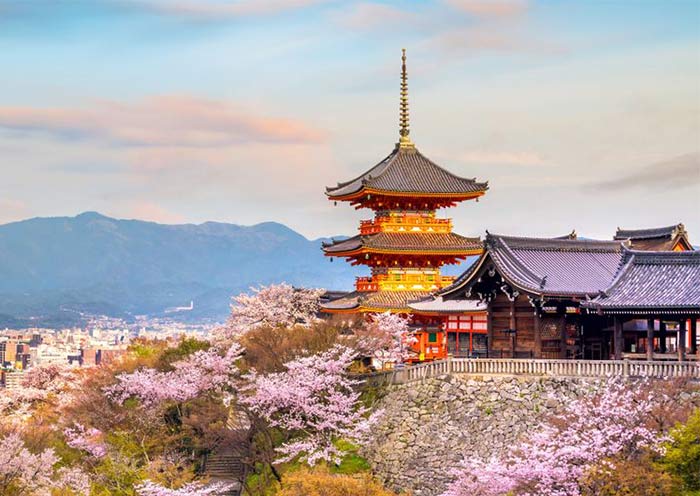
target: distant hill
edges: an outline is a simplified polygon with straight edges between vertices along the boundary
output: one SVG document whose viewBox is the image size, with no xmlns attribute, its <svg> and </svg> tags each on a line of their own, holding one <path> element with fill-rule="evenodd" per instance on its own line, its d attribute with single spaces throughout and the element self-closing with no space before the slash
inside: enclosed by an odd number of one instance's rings
<svg viewBox="0 0 700 496">
<path fill-rule="evenodd" d="M 321 254 L 321 240 L 309 240 L 284 225 L 272 222 L 249 226 L 209 222 L 197 225 L 166 225 L 135 220 L 116 220 L 91 211 L 74 217 L 37 218 L 0 226 L 0 326 L 32 321 L 42 325 L 70 323 L 83 312 L 121 317 L 142 314 L 163 315 L 167 308 L 187 306 L 194 300 L 194 310 L 177 313 L 177 317 L 222 319 L 227 315 L 230 297 L 255 285 L 285 281 L 294 285 L 344 289 L 349 289 L 359 271 L 342 262 L 332 263 Z"/>
</svg>

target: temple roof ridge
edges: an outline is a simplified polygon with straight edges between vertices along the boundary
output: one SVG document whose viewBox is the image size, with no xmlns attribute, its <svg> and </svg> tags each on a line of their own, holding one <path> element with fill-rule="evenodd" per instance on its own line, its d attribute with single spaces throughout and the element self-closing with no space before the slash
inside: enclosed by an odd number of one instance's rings
<svg viewBox="0 0 700 496">
<path fill-rule="evenodd" d="M 615 240 L 628 239 L 647 239 L 665 237 L 672 237 L 683 234 L 687 235 L 683 222 L 669 226 L 652 228 L 634 229 L 622 229 L 618 227 L 614 237 Z"/>
</svg>

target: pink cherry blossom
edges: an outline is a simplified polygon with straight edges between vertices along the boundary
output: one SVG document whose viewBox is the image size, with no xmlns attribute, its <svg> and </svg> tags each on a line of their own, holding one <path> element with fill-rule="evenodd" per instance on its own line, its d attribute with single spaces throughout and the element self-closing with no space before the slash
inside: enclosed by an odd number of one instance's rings
<svg viewBox="0 0 700 496">
<path fill-rule="evenodd" d="M 296 359 L 285 364 L 287 371 L 260 376 L 253 374 L 246 377 L 252 382 L 243 390 L 250 392 L 250 396 L 241 398 L 241 402 L 266 419 L 272 426 L 279 427 L 292 433 L 292 439 L 277 449 L 282 455 L 279 462 L 289 461 L 299 456 L 311 466 L 322 460 L 338 463 L 344 454 L 334 443 L 338 438 L 358 443 L 368 431 L 379 413 L 365 419 L 368 410 L 358 404 L 360 393 L 355 390 L 356 382 L 347 377 L 346 372 L 355 357 L 355 352 L 343 346 L 337 346 L 328 351 L 315 355 Z"/>
<path fill-rule="evenodd" d="M 107 452 L 107 448 L 105 444 L 102 440 L 103 434 L 99 429 L 93 428 L 87 428 L 76 422 L 74 427 L 64 429 L 64 434 L 68 445 L 73 448 L 85 451 L 92 456 L 96 458 L 101 458 L 105 456 Z"/>
<path fill-rule="evenodd" d="M 171 489 L 161 486 L 150 481 L 146 481 L 136 487 L 139 496 L 222 496 L 228 493 L 234 485 L 232 483 L 216 482 L 211 484 L 189 483 L 179 489 Z"/>
<path fill-rule="evenodd" d="M 410 329 L 410 318 L 391 312 L 385 312 L 378 314 L 373 314 L 356 333 L 358 351 L 364 355 L 374 358 L 384 363 L 398 363 L 409 357 L 411 353 L 411 345 L 418 341 Z"/>
<path fill-rule="evenodd" d="M 204 351 L 197 351 L 185 359 L 173 364 L 174 370 L 166 372 L 148 368 L 141 369 L 129 374 L 121 374 L 117 376 L 118 383 L 104 389 L 107 396 L 114 401 L 120 404 L 132 397 L 138 398 L 144 406 L 154 406 L 168 401 L 183 402 L 188 401 L 204 393 L 211 392 L 221 392 L 239 372 L 235 362 L 240 358 L 242 348 L 237 344 L 232 344 L 223 355 L 215 348 Z"/>
<path fill-rule="evenodd" d="M 442 496 L 494 496 L 510 494 L 525 496 L 577 496 L 581 494 L 579 482 L 590 467 L 606 458 L 631 455 L 644 448 L 659 450 L 664 439 L 662 435 L 645 426 L 645 421 L 654 407 L 654 399 L 651 394 L 647 394 L 648 386 L 643 383 L 634 385 L 612 382 L 601 393 L 567 403 L 563 412 L 552 419 L 550 423 L 542 424 L 538 430 L 503 456 L 485 460 L 467 457 L 456 474 L 456 479 Z"/>
<path fill-rule="evenodd" d="M 319 308 L 319 299 L 326 290 L 320 289 L 296 288 L 290 285 L 283 283 L 255 288 L 251 288 L 251 294 L 243 293 L 233 298 L 230 317 L 226 325 L 218 330 L 218 339 L 231 340 L 257 326 L 290 326 L 299 325 L 306 326 L 316 321 Z"/>
</svg>

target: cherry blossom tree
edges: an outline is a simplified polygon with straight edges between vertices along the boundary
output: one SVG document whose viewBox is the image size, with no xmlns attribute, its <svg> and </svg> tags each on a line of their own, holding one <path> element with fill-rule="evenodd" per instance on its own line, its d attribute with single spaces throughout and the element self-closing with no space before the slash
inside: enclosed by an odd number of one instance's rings
<svg viewBox="0 0 700 496">
<path fill-rule="evenodd" d="M 251 288 L 251 293 L 242 293 L 232 299 L 231 312 L 229 319 L 226 325 L 218 331 L 218 338 L 230 340 L 256 326 L 293 326 L 297 325 L 308 326 L 317 320 L 317 314 L 319 310 L 319 299 L 326 290 L 320 289 L 297 288 L 285 283 Z"/>
<path fill-rule="evenodd" d="M 154 483 L 150 481 L 146 481 L 136 487 L 137 491 L 140 496 L 222 496 L 228 493 L 233 487 L 232 483 L 215 482 L 211 484 L 189 483 L 178 489 L 170 489 Z"/>
<path fill-rule="evenodd" d="M 415 343 L 416 339 L 410 329 L 410 318 L 392 312 L 385 312 L 378 314 L 373 314 L 355 333 L 357 340 L 356 347 L 361 354 L 371 357 L 379 361 L 383 367 L 385 363 L 398 363 L 409 357 L 411 353 L 411 345 Z"/>
<path fill-rule="evenodd" d="M 644 384 L 638 384 L 632 387 L 623 383 L 613 382 L 600 393 L 591 397 L 582 397 L 566 404 L 565 410 L 503 456 L 482 460 L 468 456 L 456 474 L 456 480 L 442 496 L 490 496 L 507 495 L 536 496 L 577 496 L 581 494 L 580 482 L 589 469 L 598 463 L 620 456 L 631 457 L 646 449 L 659 450 L 665 438 L 657 431 L 648 427 L 645 422 L 654 407 L 656 398 L 647 392 Z"/>
<path fill-rule="evenodd" d="M 79 423 L 75 423 L 74 427 L 67 428 L 63 431 L 68 445 L 73 448 L 85 451 L 94 458 L 101 458 L 105 456 L 107 452 L 107 447 L 103 441 L 103 434 L 99 429 L 93 428 L 87 428 Z"/>
<path fill-rule="evenodd" d="M 143 405 L 149 407 L 158 405 L 168 401 L 185 402 L 195 398 L 202 394 L 210 392 L 222 392 L 238 374 L 236 363 L 241 354 L 241 347 L 234 343 L 222 355 L 215 347 L 205 351 L 197 351 L 183 360 L 174 363 L 172 371 L 162 372 L 155 369 L 147 368 L 140 369 L 128 374 L 121 374 L 117 376 L 117 383 L 104 389 L 106 395 L 115 402 L 122 404 L 128 399 L 134 397 L 139 399 Z"/>
<path fill-rule="evenodd" d="M 4 391 L 0 398 L 0 423 L 7 425 L 21 426 L 31 415 L 33 409 L 39 404 L 47 402 L 59 406 L 69 403 L 72 399 L 71 392 L 80 386 L 81 379 L 74 368 L 61 364 L 49 364 L 30 368 L 23 376 L 20 388 Z"/>
<path fill-rule="evenodd" d="M 247 378 L 252 382 L 243 389 L 251 394 L 239 400 L 268 421 L 271 426 L 283 429 L 292 434 L 292 439 L 276 449 L 281 454 L 280 463 L 299 457 L 312 466 L 322 460 L 338 463 L 345 453 L 333 442 L 342 439 L 358 443 L 368 431 L 378 414 L 366 419 L 367 409 L 358 404 L 360 393 L 353 387 L 358 383 L 347 377 L 346 372 L 356 355 L 355 351 L 343 346 L 336 346 L 326 352 L 293 360 L 285 364 L 287 371 L 260 376 L 251 373 Z"/>
<path fill-rule="evenodd" d="M 65 468 L 55 471 L 53 466 L 60 460 L 52 449 L 47 449 L 35 454 L 31 452 L 26 448 L 19 432 L 13 432 L 0 439 L 0 494 L 12 494 L 11 491 L 41 496 L 50 494 L 52 488 L 70 489 L 74 494 L 85 495 L 89 494 L 89 481 L 87 475 L 77 468 Z"/>
</svg>

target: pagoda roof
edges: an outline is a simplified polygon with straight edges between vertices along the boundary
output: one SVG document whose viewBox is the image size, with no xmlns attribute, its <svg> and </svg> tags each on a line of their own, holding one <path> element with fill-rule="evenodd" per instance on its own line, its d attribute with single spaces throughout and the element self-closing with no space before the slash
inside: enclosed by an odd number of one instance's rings
<svg viewBox="0 0 700 496">
<path fill-rule="evenodd" d="M 412 302 L 425 299 L 431 293 L 427 291 L 378 291 L 376 292 L 353 292 L 334 300 L 321 304 L 321 310 L 329 312 L 382 312 L 391 311 L 399 313 L 415 313 L 409 306 L 409 302 Z"/>
<path fill-rule="evenodd" d="M 479 238 L 469 238 L 453 233 L 394 232 L 382 232 L 366 235 L 359 235 L 343 240 L 335 241 L 331 243 L 323 243 L 323 250 L 328 255 L 341 255 L 359 252 L 383 252 L 392 253 L 399 252 L 422 253 L 439 253 L 465 255 L 472 253 L 480 253 L 482 249 L 482 244 Z"/>
<path fill-rule="evenodd" d="M 581 304 L 585 308 L 613 313 L 647 313 L 680 312 L 700 313 L 700 251 L 662 252 L 655 252 L 625 249 L 615 279 L 593 300 Z"/>
<path fill-rule="evenodd" d="M 672 251 L 680 243 L 685 250 L 692 250 L 684 224 L 680 223 L 675 225 L 657 228 L 635 229 L 622 229 L 618 228 L 614 236 L 614 240 L 630 240 L 632 248 L 636 250 L 657 251 Z"/>
<path fill-rule="evenodd" d="M 438 292 L 439 295 L 448 296 L 472 285 L 483 272 L 482 268 L 491 266 L 498 271 L 503 279 L 519 290 L 538 295 L 569 297 L 581 297 L 595 294 L 609 285 L 615 274 L 621 258 L 622 243 L 618 241 L 607 241 L 561 238 L 527 238 L 487 234 L 484 244 L 486 249 L 479 260 L 474 264 L 451 285 Z"/>
<path fill-rule="evenodd" d="M 473 178 L 465 178 L 457 176 L 436 164 L 419 152 L 413 145 L 407 146 L 397 144 L 393 151 L 383 160 L 366 172 L 352 180 L 341 183 L 334 187 L 326 187 L 326 194 L 332 199 L 350 199 L 361 196 L 365 193 L 370 193 L 390 195 L 402 195 L 452 197 L 474 197 L 481 196 L 488 188 L 488 182 L 478 182 Z"/>
</svg>

